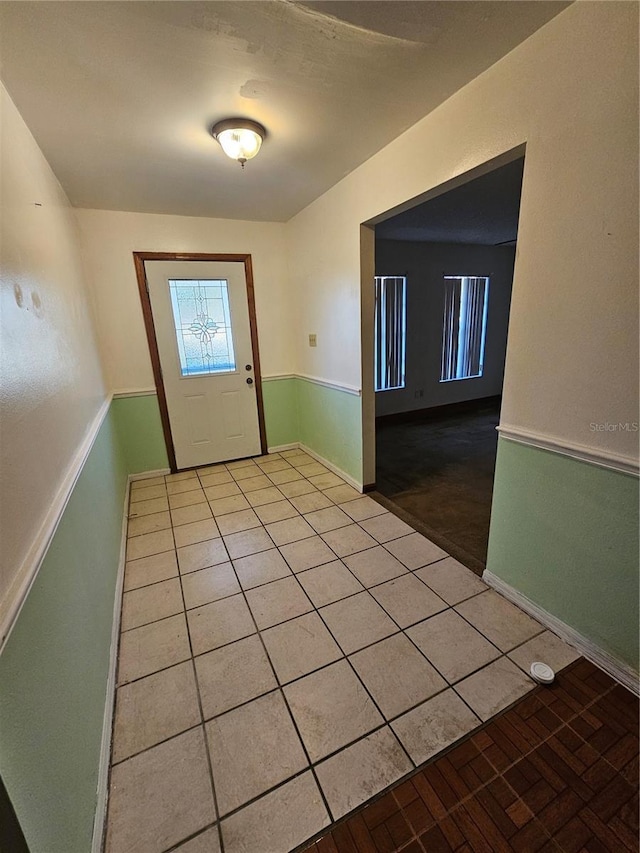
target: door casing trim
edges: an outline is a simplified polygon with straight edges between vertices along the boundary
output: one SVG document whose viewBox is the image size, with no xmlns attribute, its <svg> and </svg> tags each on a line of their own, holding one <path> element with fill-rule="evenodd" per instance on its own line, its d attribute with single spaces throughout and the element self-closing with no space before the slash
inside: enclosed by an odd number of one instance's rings
<svg viewBox="0 0 640 853">
<path fill-rule="evenodd" d="M 202 261 L 243 263 L 244 267 L 255 382 L 261 452 L 265 455 L 267 447 L 258 338 L 252 263 L 251 254 L 172 253 L 168 252 L 133 252 L 134 263 L 150 355 L 160 411 L 163 431 L 170 467 L 174 474 L 177 470 L 175 451 L 170 425 L 168 408 L 161 368 L 154 321 L 148 289 L 145 261 Z"/>
</svg>

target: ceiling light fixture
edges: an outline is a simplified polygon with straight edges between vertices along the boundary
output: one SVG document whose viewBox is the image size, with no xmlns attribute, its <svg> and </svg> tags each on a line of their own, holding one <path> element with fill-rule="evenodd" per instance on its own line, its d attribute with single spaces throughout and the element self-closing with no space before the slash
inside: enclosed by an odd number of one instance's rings
<svg viewBox="0 0 640 853">
<path fill-rule="evenodd" d="M 220 144 L 225 154 L 229 157 L 238 161 L 243 168 L 246 161 L 256 156 L 266 135 L 266 130 L 262 125 L 251 120 L 234 118 L 220 121 L 211 128 L 211 134 Z"/>
</svg>

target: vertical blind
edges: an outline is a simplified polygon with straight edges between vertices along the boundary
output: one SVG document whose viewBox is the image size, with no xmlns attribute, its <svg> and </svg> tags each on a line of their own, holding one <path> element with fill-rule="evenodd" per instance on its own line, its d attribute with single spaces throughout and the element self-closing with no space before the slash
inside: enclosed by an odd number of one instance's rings
<svg viewBox="0 0 640 853">
<path fill-rule="evenodd" d="M 473 276 L 444 276 L 444 304 L 441 370 L 440 382 L 482 376 L 483 368 L 488 300 L 489 278 Z"/>
<path fill-rule="evenodd" d="M 404 388 L 405 380 L 406 288 L 406 278 L 398 276 L 375 276 L 375 391 Z"/>
</svg>

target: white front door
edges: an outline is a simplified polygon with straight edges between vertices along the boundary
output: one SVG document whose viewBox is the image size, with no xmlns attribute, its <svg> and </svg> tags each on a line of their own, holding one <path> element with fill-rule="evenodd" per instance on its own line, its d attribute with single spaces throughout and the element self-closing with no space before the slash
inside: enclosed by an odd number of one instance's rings
<svg viewBox="0 0 640 853">
<path fill-rule="evenodd" d="M 146 260 L 145 268 L 177 468 L 188 468 L 260 454 L 261 445 L 245 271 L 243 262 Z"/>
</svg>

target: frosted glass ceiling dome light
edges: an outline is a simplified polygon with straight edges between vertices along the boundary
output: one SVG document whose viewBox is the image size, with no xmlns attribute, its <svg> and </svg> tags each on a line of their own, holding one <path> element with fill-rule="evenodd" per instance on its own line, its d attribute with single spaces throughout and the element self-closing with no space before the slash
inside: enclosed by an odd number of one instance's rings
<svg viewBox="0 0 640 853">
<path fill-rule="evenodd" d="M 265 128 L 259 123 L 244 119 L 227 119 L 217 123 L 212 127 L 211 134 L 220 144 L 225 154 L 231 158 L 237 160 L 243 168 L 246 161 L 255 157 L 258 153 L 266 133 Z"/>
</svg>

